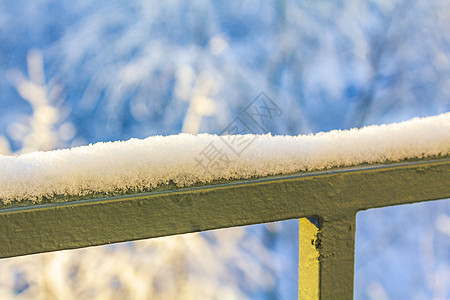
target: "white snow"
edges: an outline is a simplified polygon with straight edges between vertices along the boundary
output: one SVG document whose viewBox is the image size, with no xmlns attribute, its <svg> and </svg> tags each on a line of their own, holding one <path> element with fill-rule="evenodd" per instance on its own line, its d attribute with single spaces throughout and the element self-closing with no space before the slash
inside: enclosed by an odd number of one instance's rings
<svg viewBox="0 0 450 300">
<path fill-rule="evenodd" d="M 450 112 L 434 117 L 412 119 L 406 122 L 347 130 L 338 130 L 312 135 L 284 136 L 261 135 L 221 136 L 206 134 L 183 134 L 168 136 L 153 136 L 142 140 L 132 139 L 127 141 L 102 143 L 74 148 L 44 152 L 37 152 L 15 156 L 0 156 L 0 198 L 5 203 L 27 199 L 38 201 L 45 197 L 60 195 L 82 196 L 92 193 L 108 193 L 145 190 L 169 183 L 171 180 L 179 186 L 187 186 L 201 182 L 205 183 L 218 179 L 241 179 L 302 171 L 319 170 L 333 167 L 357 165 L 363 163 L 379 163 L 431 156 L 448 156 L 450 149 Z M 240 155 L 233 152 L 230 146 Z"/>
</svg>

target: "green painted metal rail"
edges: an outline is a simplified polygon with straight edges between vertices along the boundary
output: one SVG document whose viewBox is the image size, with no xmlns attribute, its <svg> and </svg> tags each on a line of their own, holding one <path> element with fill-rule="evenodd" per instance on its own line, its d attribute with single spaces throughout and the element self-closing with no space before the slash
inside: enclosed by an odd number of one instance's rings
<svg viewBox="0 0 450 300">
<path fill-rule="evenodd" d="M 67 249 L 71 249 L 89 246 L 230 227 L 292 219 L 300 219 L 300 242 L 299 297 L 303 299 L 351 299 L 353 294 L 355 216 L 358 211 L 372 208 L 439 199 L 450 198 L 450 158 L 443 158 L 378 165 L 369 165 L 316 172 L 311 172 L 241 181 L 235 181 L 175 190 L 153 192 L 115 197 L 21 206 L 3 206 L 0 210 L 0 258 Z M 310 222 L 303 217 L 314 217 L 318 219 L 318 228 Z"/>
</svg>

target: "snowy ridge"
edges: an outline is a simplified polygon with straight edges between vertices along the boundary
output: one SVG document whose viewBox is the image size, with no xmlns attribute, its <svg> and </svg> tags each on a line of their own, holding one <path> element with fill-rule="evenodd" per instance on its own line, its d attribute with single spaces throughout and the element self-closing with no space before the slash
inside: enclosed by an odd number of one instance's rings
<svg viewBox="0 0 450 300">
<path fill-rule="evenodd" d="M 81 196 L 93 193 L 108 193 L 147 190 L 172 181 L 179 186 L 186 186 L 201 182 L 205 183 L 218 179 L 237 179 L 324 169 L 341 166 L 350 166 L 365 163 L 378 163 L 430 156 L 447 156 L 450 150 L 450 112 L 434 117 L 412 119 L 406 122 L 347 130 L 338 130 L 312 135 L 286 136 L 259 135 L 223 136 L 204 134 L 195 135 L 183 134 L 168 136 L 153 136 L 142 140 L 132 139 L 127 141 L 100 143 L 82 147 L 44 152 L 37 152 L 15 156 L 0 156 L 0 198 L 5 203 L 27 199 L 38 201 L 45 197 L 51 197 L 57 195 L 68 195 Z"/>
</svg>

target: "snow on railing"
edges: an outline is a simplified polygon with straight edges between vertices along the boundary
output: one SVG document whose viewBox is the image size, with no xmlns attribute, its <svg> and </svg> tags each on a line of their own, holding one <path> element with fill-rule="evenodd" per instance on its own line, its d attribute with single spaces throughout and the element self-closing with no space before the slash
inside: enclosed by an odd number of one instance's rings
<svg viewBox="0 0 450 300">
<path fill-rule="evenodd" d="M 243 135 L 243 136 L 183 135 L 110 143 L 103 143 L 71 149 L 0 157 L 0 198 L 4 201 L 0 208 L 0 258 L 192 232 L 300 218 L 300 245 L 299 296 L 308 299 L 347 299 L 352 297 L 353 280 L 355 218 L 358 211 L 370 208 L 450 198 L 450 112 L 439 116 L 413 120 L 401 123 L 296 137 Z"/>
<path fill-rule="evenodd" d="M 25 199 L 39 202 L 43 197 L 64 196 L 85 196 L 89 194 L 100 194 L 111 195 L 119 193 L 146 191 L 172 182 L 179 187 L 189 186 L 196 183 L 206 183 L 222 179 L 244 179 L 338 167 L 390 162 L 416 158 L 446 156 L 450 150 L 450 112 L 435 117 L 419 118 L 396 124 L 365 127 L 361 129 L 339 130 L 311 135 L 288 136 L 256 135 L 227 135 L 221 136 L 205 134 L 194 135 L 184 134 L 169 136 L 154 136 L 143 140 L 133 139 L 123 142 L 98 143 L 93 145 L 45 152 L 37 152 L 15 156 L 0 156 L 0 198 L 6 203 Z"/>
</svg>

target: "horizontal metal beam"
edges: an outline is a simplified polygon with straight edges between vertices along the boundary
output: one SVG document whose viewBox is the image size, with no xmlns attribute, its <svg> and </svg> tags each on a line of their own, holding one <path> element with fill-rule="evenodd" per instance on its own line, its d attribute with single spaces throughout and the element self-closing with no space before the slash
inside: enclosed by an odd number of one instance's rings
<svg viewBox="0 0 450 300">
<path fill-rule="evenodd" d="M 450 159 L 426 160 L 380 165 L 370 165 L 317 172 L 309 172 L 284 176 L 276 176 L 259 179 L 232 182 L 182 189 L 59 203 L 38 204 L 18 207 L 4 207 L 0 209 L 0 258 L 134 240 L 185 233 L 313 216 L 319 217 L 325 224 L 355 215 L 357 211 L 370 208 L 446 198 L 450 197 Z"/>
</svg>

